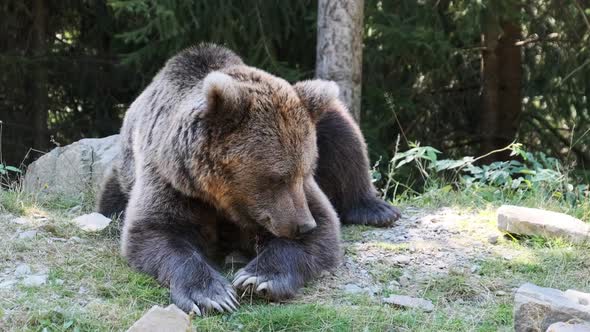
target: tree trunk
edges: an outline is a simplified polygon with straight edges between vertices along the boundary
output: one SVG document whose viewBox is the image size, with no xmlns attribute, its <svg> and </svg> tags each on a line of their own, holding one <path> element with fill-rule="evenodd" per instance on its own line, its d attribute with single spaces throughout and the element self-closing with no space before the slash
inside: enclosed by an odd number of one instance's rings
<svg viewBox="0 0 590 332">
<path fill-rule="evenodd" d="M 47 34 L 47 22 L 48 12 L 45 0 L 34 0 L 33 5 L 33 23 L 32 46 L 32 51 L 34 58 L 32 72 L 32 91 L 31 95 L 32 101 L 32 110 L 33 127 L 34 131 L 33 136 L 33 146 L 35 149 L 44 150 L 49 146 L 48 127 L 48 95 L 47 86 L 48 80 L 47 69 L 45 65 L 47 52 L 46 40 Z"/>
<path fill-rule="evenodd" d="M 522 111 L 522 79 L 523 73 L 521 47 L 514 44 L 521 39 L 521 29 L 519 23 L 509 22 L 502 22 L 503 35 L 500 39 L 497 51 L 500 62 L 499 75 L 499 88 L 500 96 L 498 106 L 499 124 L 497 136 L 496 147 L 500 148 L 508 145 L 515 140 L 520 124 L 520 120 Z M 505 160 L 509 158 L 509 152 L 498 155 L 500 159 Z"/>
<path fill-rule="evenodd" d="M 357 123 L 360 122 L 361 100 L 362 60 L 363 14 L 364 0 L 318 0 L 318 32 L 316 66 L 316 77 L 335 81 L 340 87 L 340 97 L 348 107 Z"/>
<path fill-rule="evenodd" d="M 521 38 L 520 24 L 512 22 L 501 22 L 499 17 L 489 10 L 484 17 L 482 41 L 483 45 L 482 58 L 482 103 L 479 130 L 482 136 L 482 141 L 480 154 L 484 154 L 494 150 L 502 148 L 510 144 L 515 138 L 520 122 L 520 117 L 522 110 L 522 59 L 520 47 L 514 45 Z M 481 161 L 487 163 L 499 160 L 508 160 L 510 152 L 491 155 Z"/>
</svg>

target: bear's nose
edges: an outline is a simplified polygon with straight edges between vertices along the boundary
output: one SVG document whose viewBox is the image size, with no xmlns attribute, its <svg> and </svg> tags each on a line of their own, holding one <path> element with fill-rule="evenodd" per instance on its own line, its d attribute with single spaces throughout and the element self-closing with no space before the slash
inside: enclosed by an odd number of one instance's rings
<svg viewBox="0 0 590 332">
<path fill-rule="evenodd" d="M 316 226 L 315 222 L 313 223 L 305 223 L 298 226 L 298 232 L 299 234 L 303 234 L 307 233 L 316 228 Z"/>
</svg>

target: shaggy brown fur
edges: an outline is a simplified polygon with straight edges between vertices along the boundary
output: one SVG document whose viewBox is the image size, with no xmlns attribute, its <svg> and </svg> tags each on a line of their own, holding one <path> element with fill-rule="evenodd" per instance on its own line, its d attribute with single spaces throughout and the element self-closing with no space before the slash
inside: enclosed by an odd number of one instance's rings
<svg viewBox="0 0 590 332">
<path fill-rule="evenodd" d="M 231 51 L 215 45 L 201 45 L 187 50 L 172 58 L 131 106 L 126 115 L 121 132 L 121 154 L 105 181 L 99 198 L 98 210 L 105 215 L 125 212 L 122 242 L 122 252 L 132 266 L 157 278 L 162 284 L 170 287 L 173 302 L 185 311 L 234 310 L 237 303 L 234 289 L 251 287 L 259 294 L 278 300 L 293 296 L 304 283 L 316 277 L 324 270 L 334 268 L 340 260 L 339 222 L 333 203 L 345 222 L 385 225 L 400 216 L 393 207 L 377 199 L 369 178 L 366 151 L 361 133 L 337 100 L 338 89 L 334 83 L 318 80 L 301 82 L 293 86 L 281 79 L 246 65 Z M 212 262 L 235 248 L 252 253 L 253 260 L 236 275 L 232 285 L 212 267 Z"/>
</svg>

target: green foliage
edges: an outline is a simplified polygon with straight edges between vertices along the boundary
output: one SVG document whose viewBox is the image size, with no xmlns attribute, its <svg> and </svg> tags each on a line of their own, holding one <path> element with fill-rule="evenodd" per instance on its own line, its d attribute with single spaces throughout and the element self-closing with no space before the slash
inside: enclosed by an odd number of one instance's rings
<svg viewBox="0 0 590 332">
<path fill-rule="evenodd" d="M 567 206 L 583 214 L 578 217 L 585 219 L 590 200 L 590 186 L 584 182 L 584 178 L 575 175 L 556 158 L 550 157 L 541 152 L 533 153 L 525 151 L 520 144 L 514 143 L 506 147 L 479 157 L 464 157 L 460 159 L 438 159 L 441 152 L 429 146 L 422 146 L 411 144 L 412 148 L 395 154 L 385 167 L 385 171 L 380 171 L 377 163 L 372 171 L 374 181 L 381 190 L 381 194 L 385 197 L 393 199 L 397 196 L 402 197 L 418 197 L 422 200 L 427 200 L 429 196 L 436 197 L 455 190 L 469 193 L 467 198 L 473 202 L 495 202 L 507 200 L 524 202 L 529 198 L 545 204 L 553 202 Z M 480 164 L 481 160 L 489 155 L 509 150 L 514 159 L 486 164 Z M 398 193 L 399 187 L 404 189 Z"/>
<path fill-rule="evenodd" d="M 163 1 L 137 0 L 109 0 L 108 4 L 113 11 L 116 19 L 130 23 L 115 35 L 128 51 L 124 53 L 123 64 L 130 65 L 141 70 L 144 80 L 150 78 L 163 64 L 166 59 L 184 48 L 203 42 L 212 42 L 226 45 L 234 50 L 249 63 L 265 69 L 289 80 L 295 80 L 313 75 L 315 53 L 307 45 L 315 45 L 315 2 L 309 0 L 292 2 L 251 0 L 241 1 L 221 0 L 212 5 L 208 0 L 190 1 L 181 0 Z"/>
</svg>

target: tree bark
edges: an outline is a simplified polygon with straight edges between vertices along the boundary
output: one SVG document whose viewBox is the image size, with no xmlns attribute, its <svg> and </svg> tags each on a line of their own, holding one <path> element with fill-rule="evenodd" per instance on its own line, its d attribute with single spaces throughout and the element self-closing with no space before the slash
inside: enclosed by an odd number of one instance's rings
<svg viewBox="0 0 590 332">
<path fill-rule="evenodd" d="M 32 109 L 33 127 L 34 131 L 33 136 L 33 146 L 35 149 L 44 150 L 49 146 L 48 127 L 48 92 L 47 88 L 48 78 L 47 68 L 44 64 L 47 53 L 46 36 L 47 38 L 47 23 L 48 11 L 45 0 L 34 0 L 33 5 L 33 23 L 32 46 L 32 52 L 34 59 L 32 78 Z"/>
<path fill-rule="evenodd" d="M 360 123 L 361 99 L 363 19 L 364 0 L 318 0 L 318 34 L 316 60 L 316 77 L 334 81 L 340 86 L 340 97 L 349 109 L 357 123 Z"/>
<path fill-rule="evenodd" d="M 515 139 L 520 122 L 520 116 L 522 112 L 522 61 L 521 48 L 514 45 L 521 37 L 520 24 L 512 22 L 502 22 L 500 18 L 490 10 L 484 16 L 482 40 L 483 45 L 481 70 L 482 80 L 482 101 L 479 130 L 482 136 L 482 143 L 480 149 L 480 154 L 484 154 L 494 150 L 502 148 L 508 145 Z M 509 159 L 510 152 L 495 154 L 481 160 L 485 163 Z"/>
</svg>

